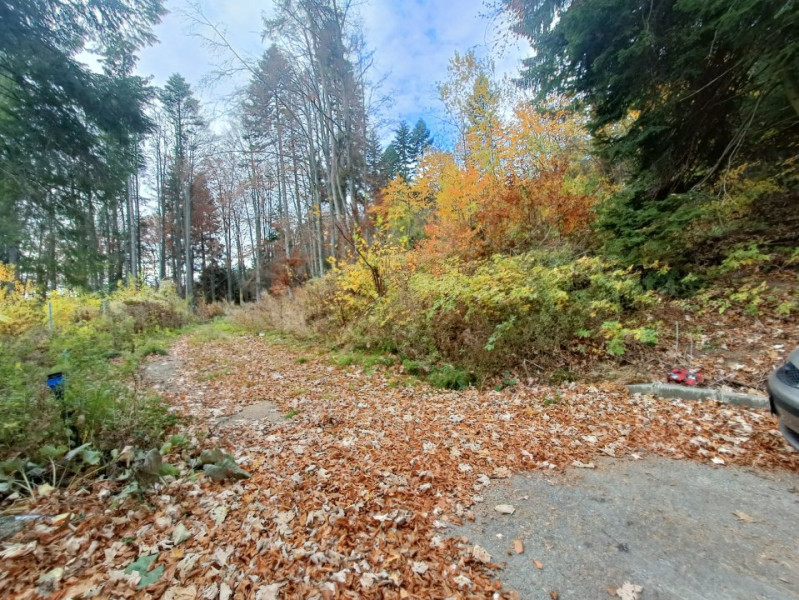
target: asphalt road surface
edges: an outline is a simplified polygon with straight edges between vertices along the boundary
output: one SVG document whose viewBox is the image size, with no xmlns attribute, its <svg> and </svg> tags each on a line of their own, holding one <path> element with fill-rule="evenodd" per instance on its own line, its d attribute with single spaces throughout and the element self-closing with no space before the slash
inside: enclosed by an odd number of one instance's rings
<svg viewBox="0 0 799 600">
<path fill-rule="evenodd" d="M 640 600 L 799 600 L 799 474 L 782 471 L 763 472 L 726 466 L 721 467 L 650 457 L 635 461 L 600 460 L 595 469 L 571 469 L 565 474 L 535 472 L 505 480 L 495 480 L 482 494 L 484 501 L 474 508 L 476 520 L 453 531 L 486 549 L 496 563 L 507 562 L 498 575 L 507 588 L 516 590 L 522 599 L 550 599 L 554 590 L 560 600 L 610 599 L 625 582 L 643 587 Z M 497 504 L 513 504 L 516 513 L 504 516 L 494 510 Z M 520 538 L 525 550 L 517 555 L 513 542 Z"/>
</svg>

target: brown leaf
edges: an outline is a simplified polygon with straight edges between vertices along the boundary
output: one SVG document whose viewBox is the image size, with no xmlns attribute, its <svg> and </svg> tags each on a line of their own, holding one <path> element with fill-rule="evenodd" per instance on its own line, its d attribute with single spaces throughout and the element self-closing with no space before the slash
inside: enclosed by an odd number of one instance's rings
<svg viewBox="0 0 799 600">
<path fill-rule="evenodd" d="M 557 591 L 553 590 L 551 590 L 549 595 L 552 600 L 557 600 L 559 599 L 559 595 Z"/>
<path fill-rule="evenodd" d="M 643 587 L 638 585 L 633 584 L 630 582 L 625 582 L 622 587 L 618 588 L 616 591 L 616 596 L 622 600 L 639 600 L 643 591 Z"/>
<path fill-rule="evenodd" d="M 737 510 L 732 513 L 740 520 L 748 523 L 752 523 L 755 522 L 755 519 L 749 515 L 739 510 Z"/>
<path fill-rule="evenodd" d="M 476 544 L 472 549 L 472 555 L 475 560 L 484 564 L 488 564 L 491 563 L 491 555 L 482 547 Z"/>
<path fill-rule="evenodd" d="M 543 569 L 543 565 L 539 560 L 535 559 L 534 558 L 533 562 L 537 568 L 538 569 L 540 570 Z"/>
<path fill-rule="evenodd" d="M 524 552 L 524 545 L 522 540 L 520 539 L 515 539 L 514 542 L 514 551 L 518 554 L 523 554 Z"/>
</svg>

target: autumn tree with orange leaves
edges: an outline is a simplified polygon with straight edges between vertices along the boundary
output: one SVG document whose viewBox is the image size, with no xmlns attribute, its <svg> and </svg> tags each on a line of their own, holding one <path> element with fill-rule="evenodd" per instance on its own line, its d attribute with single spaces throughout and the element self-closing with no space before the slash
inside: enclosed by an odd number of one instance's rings
<svg viewBox="0 0 799 600">
<path fill-rule="evenodd" d="M 469 260 L 499 253 L 515 253 L 550 244 L 581 243 L 588 234 L 593 215 L 593 207 L 605 189 L 596 164 L 589 157 L 588 140 L 581 117 L 565 110 L 557 97 L 545 106 L 532 105 L 525 97 L 517 98 L 514 106 L 504 107 L 500 99 L 507 96 L 491 78 L 491 65 L 469 53 L 455 56 L 450 63 L 450 80 L 440 86 L 441 97 L 458 132 L 454 152 L 429 152 L 421 161 L 416 179 L 409 182 L 399 177 L 388 183 L 374 212 L 379 223 L 407 248 L 431 259 L 454 256 Z"/>
</svg>

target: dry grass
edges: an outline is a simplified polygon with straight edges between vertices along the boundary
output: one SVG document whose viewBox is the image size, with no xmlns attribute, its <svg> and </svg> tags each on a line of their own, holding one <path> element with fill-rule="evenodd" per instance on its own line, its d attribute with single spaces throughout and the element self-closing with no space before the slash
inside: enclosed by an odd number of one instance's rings
<svg viewBox="0 0 799 600">
<path fill-rule="evenodd" d="M 286 295 L 275 296 L 266 294 L 259 302 L 238 308 L 231 312 L 233 321 L 251 331 L 277 330 L 289 333 L 300 338 L 307 338 L 313 333 L 308 323 L 308 309 L 309 299 L 307 293 L 303 290 L 295 290 L 293 299 Z"/>
<path fill-rule="evenodd" d="M 195 313 L 203 320 L 211 320 L 217 317 L 224 316 L 232 312 L 234 305 L 226 302 L 221 302 L 207 303 L 203 300 L 200 301 L 195 309 Z"/>
</svg>

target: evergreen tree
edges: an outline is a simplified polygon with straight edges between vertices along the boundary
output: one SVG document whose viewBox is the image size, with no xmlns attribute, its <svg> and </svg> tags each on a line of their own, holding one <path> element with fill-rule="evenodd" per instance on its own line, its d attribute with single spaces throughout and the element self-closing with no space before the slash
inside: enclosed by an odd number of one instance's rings
<svg viewBox="0 0 799 600">
<path fill-rule="evenodd" d="M 799 11 L 792 0 L 607 0 L 600 2 L 560 0 L 502 1 L 517 18 L 517 31 L 532 40 L 537 54 L 526 61 L 524 79 L 544 96 L 553 92 L 568 95 L 591 112 L 590 129 L 602 154 L 616 169 L 629 174 L 627 185 L 608 206 L 602 222 L 610 234 L 609 248 L 633 263 L 654 262 L 660 256 L 670 256 L 678 263 L 687 248 L 678 233 L 689 228 L 708 198 L 700 193 L 733 166 L 747 165 L 750 174 L 758 171 L 760 177 L 778 180 L 787 188 L 796 187 L 796 173 L 791 175 L 786 162 L 799 153 Z"/>
<path fill-rule="evenodd" d="M 192 211 L 192 197 L 191 190 L 193 174 L 193 157 L 200 132 L 204 125 L 200 115 L 200 104 L 194 96 L 189 83 L 179 74 L 172 74 L 160 94 L 160 99 L 165 111 L 171 129 L 172 151 L 173 157 L 170 195 L 172 200 L 173 252 L 174 271 L 185 297 L 191 297 L 194 271 L 191 237 Z M 181 282 L 181 273 L 185 276 Z"/>
<path fill-rule="evenodd" d="M 419 119 L 412 131 L 406 121 L 402 120 L 396 130 L 393 139 L 384 152 L 382 158 L 383 168 L 387 181 L 399 175 L 406 181 L 410 181 L 415 178 L 418 164 L 425 150 L 431 146 L 433 142 L 432 136 L 423 119 Z"/>
<path fill-rule="evenodd" d="M 400 158 L 396 146 L 392 140 L 386 148 L 382 155 L 381 162 L 382 166 L 381 170 L 384 176 L 383 179 L 387 182 L 393 179 L 398 173 L 400 169 Z"/>
<path fill-rule="evenodd" d="M 394 141 L 392 143 L 395 150 L 397 158 L 396 167 L 396 173 L 403 177 L 406 181 L 410 180 L 412 163 L 414 151 L 409 124 L 403 119 L 395 131 Z"/>
<path fill-rule="evenodd" d="M 15 263 L 18 271 L 34 273 L 41 285 L 55 286 L 60 278 L 74 285 L 98 287 L 106 275 L 117 276 L 123 244 L 123 214 L 131 209 L 125 206 L 128 177 L 137 171 L 139 163 L 135 149 L 139 136 L 150 128 L 142 107 L 150 92 L 142 80 L 131 75 L 137 49 L 154 40 L 151 29 L 164 12 L 161 0 L 128 0 L 88 2 L 48 0 L 0 0 L 0 153 L 2 226 L 0 230 L 0 259 Z M 103 73 L 93 73 L 75 57 L 87 47 L 102 57 Z"/>
<path fill-rule="evenodd" d="M 413 167 L 414 175 L 419 161 L 427 149 L 433 145 L 433 137 L 424 120 L 420 118 L 417 122 L 411 134 L 411 145 L 413 153 Z"/>
</svg>

